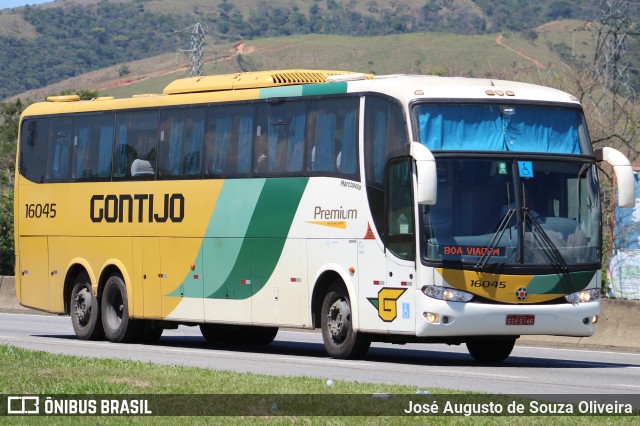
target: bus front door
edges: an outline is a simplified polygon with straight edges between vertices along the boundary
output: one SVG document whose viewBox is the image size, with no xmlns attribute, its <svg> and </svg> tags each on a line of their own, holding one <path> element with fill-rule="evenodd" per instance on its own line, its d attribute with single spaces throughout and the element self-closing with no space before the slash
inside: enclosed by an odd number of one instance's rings
<svg viewBox="0 0 640 426">
<path fill-rule="evenodd" d="M 384 304 L 386 317 L 389 331 L 408 332 L 415 330 L 415 287 L 417 283 L 415 279 L 415 218 L 413 206 L 411 162 L 405 157 L 400 157 L 389 162 L 386 179 L 387 184 L 386 189 L 386 265 L 387 271 L 386 296 L 378 302 Z"/>
</svg>

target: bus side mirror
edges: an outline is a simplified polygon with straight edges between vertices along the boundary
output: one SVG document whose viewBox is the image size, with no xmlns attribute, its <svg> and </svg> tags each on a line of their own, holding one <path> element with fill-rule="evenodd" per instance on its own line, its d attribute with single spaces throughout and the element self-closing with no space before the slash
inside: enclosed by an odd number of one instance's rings
<svg viewBox="0 0 640 426">
<path fill-rule="evenodd" d="M 415 161 L 417 177 L 417 189 L 416 191 L 418 204 L 425 204 L 432 205 L 436 204 L 437 194 L 437 173 L 435 160 L 430 150 L 426 146 L 413 141 L 410 145 L 410 154 Z"/>
<path fill-rule="evenodd" d="M 617 150 L 609 147 L 595 149 L 595 156 L 597 161 L 605 161 L 612 166 L 616 177 L 618 194 L 617 195 L 619 207 L 635 207 L 635 181 L 632 167 L 629 161 L 624 154 Z"/>
</svg>

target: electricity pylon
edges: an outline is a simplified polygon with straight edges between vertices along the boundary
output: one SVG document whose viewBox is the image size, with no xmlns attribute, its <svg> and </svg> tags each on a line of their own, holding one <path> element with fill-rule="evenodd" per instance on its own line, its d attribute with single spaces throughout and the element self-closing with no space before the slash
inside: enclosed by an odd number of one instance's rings
<svg viewBox="0 0 640 426">
<path fill-rule="evenodd" d="M 199 22 L 194 25 L 175 32 L 178 33 L 190 32 L 190 49 L 179 49 L 178 52 L 189 53 L 189 66 L 188 75 L 191 77 L 203 75 L 203 64 L 204 48 L 206 44 L 204 39 L 206 32 L 204 28 Z"/>
</svg>

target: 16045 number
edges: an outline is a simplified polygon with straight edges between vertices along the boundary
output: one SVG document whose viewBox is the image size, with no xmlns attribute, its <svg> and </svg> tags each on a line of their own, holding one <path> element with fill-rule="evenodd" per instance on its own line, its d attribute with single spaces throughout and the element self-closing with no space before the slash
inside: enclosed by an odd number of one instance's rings
<svg viewBox="0 0 640 426">
<path fill-rule="evenodd" d="M 56 218 L 56 203 L 49 203 L 41 204 L 39 203 L 31 204 L 27 203 L 29 204 L 25 204 L 25 218 Z"/>
<path fill-rule="evenodd" d="M 502 281 L 477 280 L 471 280 L 470 283 L 471 287 L 492 288 L 490 287 L 502 289 L 506 288 L 506 282 Z"/>
</svg>

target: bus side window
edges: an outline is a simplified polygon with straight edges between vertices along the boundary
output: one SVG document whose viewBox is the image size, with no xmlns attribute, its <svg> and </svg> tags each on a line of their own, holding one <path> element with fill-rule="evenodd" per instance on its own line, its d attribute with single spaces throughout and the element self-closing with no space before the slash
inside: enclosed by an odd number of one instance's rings
<svg viewBox="0 0 640 426">
<path fill-rule="evenodd" d="M 46 180 L 53 182 L 63 182 L 69 180 L 70 176 L 71 149 L 72 145 L 71 118 L 58 118 L 51 121 L 51 126 L 49 130 L 49 134 L 47 164 L 47 173 Z"/>
<path fill-rule="evenodd" d="M 155 174 L 158 130 L 158 111 L 153 111 L 121 113 L 117 115 L 116 152 L 114 177 L 151 177 Z"/>
<path fill-rule="evenodd" d="M 289 128 L 288 143 L 286 151 L 286 172 L 300 172 L 302 169 L 304 142 L 304 137 L 307 117 L 305 105 L 306 104 L 300 103 L 299 108 L 305 108 L 303 109 L 294 111 Z"/>
<path fill-rule="evenodd" d="M 269 104 L 258 104 L 256 110 L 256 116 L 253 143 L 253 173 L 260 175 L 265 175 L 269 170 L 268 136 L 269 118 Z"/>
<path fill-rule="evenodd" d="M 391 160 L 388 170 L 387 179 L 387 242 L 389 250 L 398 257 L 405 260 L 414 260 L 415 252 L 415 233 L 413 223 L 413 212 L 411 174 L 410 162 L 405 158 Z"/>
<path fill-rule="evenodd" d="M 189 109 L 173 109 L 161 111 L 160 128 L 160 138 L 158 150 L 158 176 L 164 178 L 187 177 L 201 176 L 201 162 L 204 133 L 204 124 L 205 112 L 204 108 L 191 108 Z"/>
<path fill-rule="evenodd" d="M 385 197 L 384 190 L 384 175 L 387 162 L 394 153 L 400 154 L 401 150 L 407 142 L 407 135 L 401 108 L 398 104 L 380 96 L 368 96 L 365 101 L 365 132 L 364 136 L 365 166 L 367 189 L 367 194 L 369 205 L 375 225 L 380 234 L 385 232 L 383 201 Z"/>
<path fill-rule="evenodd" d="M 23 121 L 21 130 L 20 141 L 20 145 L 19 170 L 21 175 L 33 182 L 42 183 L 44 180 L 46 164 L 47 146 L 45 137 L 39 135 L 47 135 L 49 124 L 51 120 L 46 118 L 41 118 L 37 120 L 33 119 L 27 119 Z"/>
<path fill-rule="evenodd" d="M 407 142 L 407 138 L 402 110 L 397 104 L 387 99 L 375 96 L 371 96 L 366 99 L 365 159 L 367 176 L 367 183 L 380 186 L 383 184 L 384 169 L 390 157 L 403 149 Z"/>
<path fill-rule="evenodd" d="M 335 112 L 328 109 L 324 104 L 324 102 L 320 101 L 312 105 L 313 122 L 312 122 L 310 139 L 312 143 L 310 163 L 310 170 L 316 172 L 334 172 L 336 166 L 337 156 L 339 151 L 336 146 L 336 142 L 335 138 L 336 132 L 336 116 Z"/>
<path fill-rule="evenodd" d="M 354 99 L 352 104 L 347 104 L 342 117 L 339 135 L 340 135 L 340 149 L 337 155 L 336 164 L 337 170 L 341 173 L 355 175 L 358 170 L 358 108 L 359 104 L 358 100 Z"/>
<path fill-rule="evenodd" d="M 72 171 L 72 177 L 76 180 L 101 179 L 109 178 L 111 174 L 112 153 L 113 139 L 113 114 L 101 115 L 92 117 L 90 116 L 82 116 L 74 119 L 75 129 L 73 138 Z"/>
<path fill-rule="evenodd" d="M 269 172 L 272 174 L 284 174 L 299 173 L 302 169 L 303 147 L 306 119 L 306 102 L 286 102 L 271 105 L 268 132 L 268 156 Z"/>
<path fill-rule="evenodd" d="M 327 173 L 331 175 L 344 175 L 353 179 L 357 179 L 358 165 L 357 157 L 358 113 L 359 98 L 335 99 L 329 98 L 312 102 L 309 110 L 307 130 L 307 170 L 319 173 Z"/>
<path fill-rule="evenodd" d="M 253 143 L 253 105 L 235 105 L 222 107 L 210 107 L 207 112 L 207 124 L 205 133 L 204 152 L 204 176 L 221 178 L 248 176 L 251 171 L 252 156 L 251 152 Z"/>
</svg>

